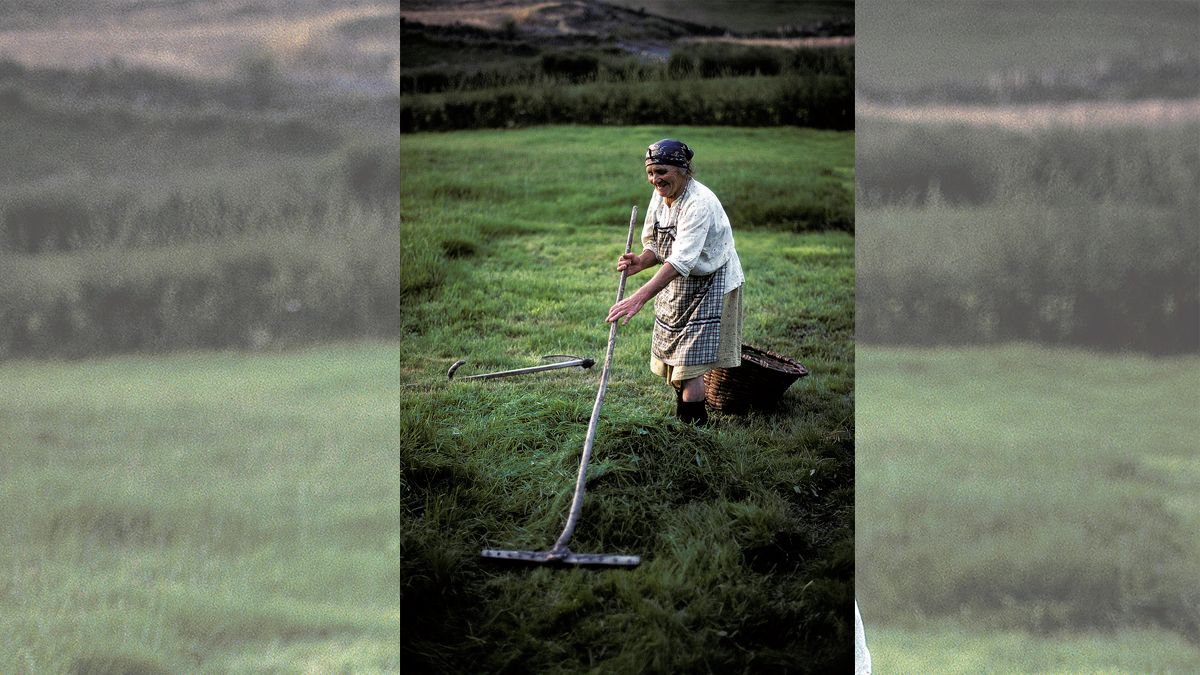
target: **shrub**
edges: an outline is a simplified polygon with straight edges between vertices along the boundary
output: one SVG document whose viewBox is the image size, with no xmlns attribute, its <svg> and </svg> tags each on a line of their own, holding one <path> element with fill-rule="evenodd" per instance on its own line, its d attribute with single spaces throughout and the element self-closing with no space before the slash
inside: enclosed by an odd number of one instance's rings
<svg viewBox="0 0 1200 675">
<path fill-rule="evenodd" d="M 347 155 L 343 163 L 343 171 L 348 192 L 365 205 L 376 206 L 399 201 L 400 172 L 399 154 L 393 150 L 379 147 L 353 149 Z"/>
<path fill-rule="evenodd" d="M 543 73 L 551 77 L 560 77 L 572 82 L 580 82 L 594 79 L 599 70 L 600 60 L 596 55 L 587 52 L 571 51 L 563 52 L 550 52 L 543 54 L 540 60 L 540 65 Z"/>
<path fill-rule="evenodd" d="M 1053 129 L 1031 134 L 959 126 L 866 122 L 857 129 L 861 138 L 870 140 L 857 145 L 858 188 L 864 205 L 924 204 L 934 197 L 952 205 L 978 205 L 1020 197 L 1037 196 L 1053 203 L 1063 194 L 1074 194 L 1091 201 L 1135 202 L 1157 207 L 1180 206 L 1194 191 L 1190 189 L 1200 171 L 1200 150 L 1193 141 L 1197 127 L 1188 124 L 1172 129 L 1117 128 L 1109 129 Z"/>
<path fill-rule="evenodd" d="M 511 87 L 437 95 L 411 96 L 401 100 L 401 132 L 438 131 L 473 128 L 500 128 L 559 123 L 625 125 L 642 124 L 668 124 L 762 126 L 794 125 L 838 129 L 853 129 L 853 82 L 842 77 L 789 75 L 658 82 L 594 82 L 566 87 L 548 82 Z"/>
<path fill-rule="evenodd" d="M 1200 274 L 1200 246 L 1189 211 L 1150 210 L 1143 207 L 1084 203 L 1054 207 L 1033 202 L 983 208 L 859 209 L 856 336 L 866 343 L 934 345 L 1026 340 L 1107 350 L 1135 350 L 1157 354 L 1200 352 L 1200 291 L 1194 281 Z"/>
<path fill-rule="evenodd" d="M 700 43 L 686 46 L 673 50 L 668 61 L 668 73 L 673 77 L 685 77 L 695 75 L 706 78 L 729 76 L 778 75 L 783 70 L 787 54 L 786 50 L 774 48 L 715 43 Z"/>
<path fill-rule="evenodd" d="M 235 90 L 253 109 L 262 109 L 274 106 L 286 92 L 288 85 L 274 57 L 267 53 L 245 54 L 237 61 L 234 85 Z"/>
<path fill-rule="evenodd" d="M 73 196 L 46 194 L 19 199 L 7 205 L 3 213 L 3 236 L 0 242 L 11 251 L 32 254 L 56 251 L 65 251 L 78 246 L 91 228 L 91 219 L 87 208 L 79 198 Z"/>
</svg>

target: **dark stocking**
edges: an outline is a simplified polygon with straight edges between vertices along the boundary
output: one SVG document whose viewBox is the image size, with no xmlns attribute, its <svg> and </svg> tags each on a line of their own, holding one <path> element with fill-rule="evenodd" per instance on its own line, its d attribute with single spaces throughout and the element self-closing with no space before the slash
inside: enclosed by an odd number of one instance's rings
<svg viewBox="0 0 1200 675">
<path fill-rule="evenodd" d="M 683 400 L 681 395 L 677 404 L 677 417 L 683 422 L 700 426 L 705 425 L 708 421 L 708 415 L 706 409 L 705 401 L 688 402 Z"/>
</svg>

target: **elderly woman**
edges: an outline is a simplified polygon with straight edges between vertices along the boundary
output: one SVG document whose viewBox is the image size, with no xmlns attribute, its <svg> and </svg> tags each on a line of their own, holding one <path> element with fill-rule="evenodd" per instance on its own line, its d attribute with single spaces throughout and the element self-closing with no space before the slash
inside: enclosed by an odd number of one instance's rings
<svg viewBox="0 0 1200 675">
<path fill-rule="evenodd" d="M 612 306 L 606 318 L 610 322 L 624 318 L 624 325 L 653 297 L 655 315 L 651 354 L 651 371 L 667 380 L 677 392 L 677 416 L 686 423 L 706 424 L 704 373 L 714 368 L 740 365 L 742 316 L 741 289 L 744 279 L 727 215 L 715 194 L 692 176 L 693 151 L 681 141 L 665 139 L 650 145 L 645 154 L 646 177 L 654 189 L 646 215 L 642 235 L 643 252 L 621 255 L 616 266 L 630 275 L 663 264 L 653 277 L 630 296 Z"/>
</svg>

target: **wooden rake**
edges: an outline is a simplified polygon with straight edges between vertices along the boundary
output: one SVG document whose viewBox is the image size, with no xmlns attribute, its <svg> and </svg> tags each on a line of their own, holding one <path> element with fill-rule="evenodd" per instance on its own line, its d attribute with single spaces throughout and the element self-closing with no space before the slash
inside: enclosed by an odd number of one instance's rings
<svg viewBox="0 0 1200 675">
<path fill-rule="evenodd" d="M 572 536 L 580 516 L 584 499 L 586 472 L 592 451 L 601 408 L 606 390 L 615 343 L 618 321 L 612 321 L 610 328 L 607 349 L 598 390 L 592 412 L 577 476 L 571 507 L 564 529 L 551 549 L 547 551 L 524 551 L 483 549 L 481 555 L 490 558 L 537 563 L 555 563 L 579 565 L 636 566 L 640 564 L 641 556 L 606 554 L 583 554 L 570 551 L 567 545 Z M 631 253 L 638 208 L 634 205 L 631 215 L 625 253 Z M 622 301 L 626 283 L 627 270 L 622 270 L 615 302 Z"/>
</svg>

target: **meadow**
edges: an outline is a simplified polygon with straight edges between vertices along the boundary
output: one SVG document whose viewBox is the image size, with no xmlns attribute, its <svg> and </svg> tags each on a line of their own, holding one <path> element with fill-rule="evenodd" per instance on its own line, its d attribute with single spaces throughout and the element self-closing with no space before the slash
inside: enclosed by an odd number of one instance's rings
<svg viewBox="0 0 1200 675">
<path fill-rule="evenodd" d="M 856 368 L 856 490 L 856 585 L 879 669 L 920 673 L 936 663 L 938 672 L 1021 671 L 1189 672 L 1200 657 L 1200 602 L 1194 581 L 1200 574 L 1196 533 L 1200 525 L 1194 490 L 1200 471 L 1194 440 L 1200 401 L 1196 386 L 1200 362 L 1194 354 L 1163 359 L 1120 357 L 1029 345 L 928 349 L 858 346 Z"/>
<path fill-rule="evenodd" d="M 397 348 L 391 344 L 359 342 L 266 355 L 184 352 L 150 358 L 140 355 L 72 362 L 22 360 L 0 364 L 6 395 L 0 399 L 0 508 L 6 519 L 0 540 L 0 672 L 397 672 L 399 485 L 395 473 L 398 415 Z"/>
<path fill-rule="evenodd" d="M 853 181 L 853 135 L 798 128 L 566 127 L 406 135 L 402 142 L 402 258 L 418 262 L 404 280 L 401 365 L 401 565 L 402 657 L 406 669 L 682 672 L 698 670 L 776 672 L 849 667 L 849 609 L 853 585 L 853 257 L 852 212 L 822 205 L 826 194 L 848 207 Z M 666 136 L 682 137 L 697 150 L 698 178 L 723 198 L 747 275 L 745 342 L 795 357 L 813 372 L 793 385 L 778 407 L 742 417 L 715 413 L 711 429 L 686 428 L 673 419 L 673 396 L 647 371 L 648 310 L 620 330 L 589 476 L 588 495 L 572 550 L 641 555 L 639 568 L 599 570 L 510 567 L 480 558 L 482 547 L 545 550 L 562 529 L 599 373 L 572 369 L 507 380 L 447 382 L 445 371 L 456 359 L 467 359 L 458 376 L 534 365 L 542 354 L 569 353 L 602 359 L 609 329 L 602 318 L 616 290 L 615 258 L 623 251 L 630 207 L 648 199 L 640 158 L 645 144 Z"/>
<path fill-rule="evenodd" d="M 645 146 L 677 129 L 651 126 L 611 129 L 583 126 L 533 128 L 510 134 L 482 131 L 405 136 L 400 146 L 406 169 L 401 176 L 403 233 L 400 240 L 402 295 L 438 286 L 446 275 L 445 261 L 478 253 L 506 235 L 544 232 L 546 222 L 566 222 L 571 226 L 620 224 L 629 217 L 613 218 L 615 214 L 646 199 L 638 165 Z M 707 150 L 693 161 L 700 181 L 711 169 L 728 181 L 721 203 L 740 228 L 771 228 L 797 232 L 830 230 L 854 232 L 854 184 L 853 149 L 844 133 L 793 129 L 724 129 L 687 127 L 689 142 Z M 450 156 L 469 155 L 469 164 L 451 163 Z M 791 149 L 797 144 L 804 146 L 801 155 Z"/>
</svg>

